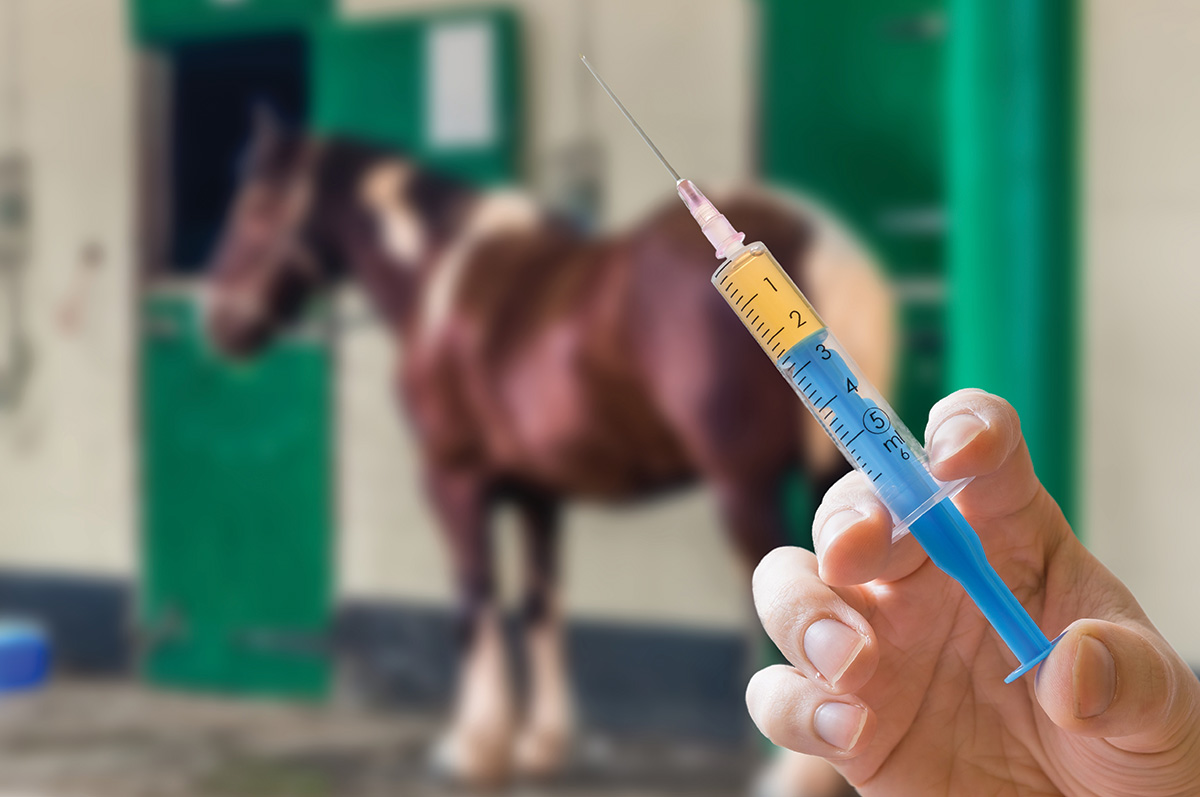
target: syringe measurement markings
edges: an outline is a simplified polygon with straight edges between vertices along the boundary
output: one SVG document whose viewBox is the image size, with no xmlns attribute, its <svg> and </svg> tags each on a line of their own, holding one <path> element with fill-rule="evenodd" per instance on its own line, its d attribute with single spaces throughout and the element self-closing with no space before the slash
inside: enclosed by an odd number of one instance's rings
<svg viewBox="0 0 1200 797">
<path fill-rule="evenodd" d="M 817 386 L 808 376 L 798 378 L 797 383 L 802 390 L 803 394 L 807 396 L 813 403 L 815 407 L 819 400 L 815 398 L 817 391 Z"/>
<path fill-rule="evenodd" d="M 860 455 L 858 453 L 856 449 L 851 448 L 847 450 L 851 451 L 850 452 L 863 468 L 869 470 L 866 460 Z"/>
<path fill-rule="evenodd" d="M 862 456 L 857 453 L 856 449 L 848 449 L 863 468 L 865 475 L 869 476 L 874 472 L 868 465 L 866 460 Z M 873 481 L 877 480 L 882 474 L 882 472 L 880 472 Z"/>
<path fill-rule="evenodd" d="M 771 344 L 779 334 L 781 334 L 785 327 L 780 327 L 780 329 L 775 332 L 771 337 L 771 338 L 766 341 L 767 345 Z"/>
<path fill-rule="evenodd" d="M 745 304 L 742 309 L 748 312 L 750 304 L 758 295 L 758 292 L 749 298 L 750 299 L 745 300 Z"/>
</svg>

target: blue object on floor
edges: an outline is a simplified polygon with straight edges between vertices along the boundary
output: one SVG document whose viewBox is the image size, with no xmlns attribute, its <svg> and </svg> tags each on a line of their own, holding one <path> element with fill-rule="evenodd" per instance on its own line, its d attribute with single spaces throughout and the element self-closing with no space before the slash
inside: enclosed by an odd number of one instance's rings
<svg viewBox="0 0 1200 797">
<path fill-rule="evenodd" d="M 25 691 L 35 689 L 44 683 L 49 673 L 50 657 L 50 646 L 44 633 L 33 624 L 0 621 L 0 693 Z"/>
</svg>

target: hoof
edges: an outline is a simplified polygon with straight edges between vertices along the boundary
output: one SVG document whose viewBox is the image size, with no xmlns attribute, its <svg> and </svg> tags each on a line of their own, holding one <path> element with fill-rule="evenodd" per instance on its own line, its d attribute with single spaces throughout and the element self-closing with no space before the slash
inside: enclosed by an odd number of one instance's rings
<svg viewBox="0 0 1200 797">
<path fill-rule="evenodd" d="M 529 729 L 520 734 L 514 747 L 514 767 L 517 775 L 524 779 L 539 781 L 551 780 L 562 775 L 568 767 L 571 753 L 571 735 L 567 730 Z"/>
<path fill-rule="evenodd" d="M 506 785 L 512 777 L 512 747 L 509 739 L 490 735 L 451 732 L 447 734 L 435 744 L 430 753 L 429 764 L 430 771 L 437 779 L 477 789 L 497 789 Z"/>
</svg>

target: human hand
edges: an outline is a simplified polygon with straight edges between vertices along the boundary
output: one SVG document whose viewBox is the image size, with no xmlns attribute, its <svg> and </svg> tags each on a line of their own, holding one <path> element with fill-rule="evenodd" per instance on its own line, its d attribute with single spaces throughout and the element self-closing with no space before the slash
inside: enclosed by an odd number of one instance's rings
<svg viewBox="0 0 1200 797">
<path fill-rule="evenodd" d="M 1200 795 L 1200 681 L 1153 626 L 1127 588 L 1078 542 L 1055 502 L 1036 478 L 1015 411 L 1003 400 L 978 390 L 965 390 L 940 401 L 932 410 L 927 435 L 932 473 L 942 480 L 977 477 L 954 501 L 980 536 L 990 561 L 1042 629 L 1052 636 L 1068 629 L 1037 673 L 1007 686 L 1002 680 L 1018 663 L 958 584 L 936 567 L 910 534 L 891 545 L 892 517 L 856 471 L 828 492 L 813 524 L 816 555 L 795 547 L 769 553 L 754 573 L 754 598 L 765 629 L 794 667 L 774 666 L 755 675 L 747 689 L 747 705 L 759 729 L 779 746 L 829 759 L 863 795 L 998 794 L 1137 795 Z"/>
</svg>

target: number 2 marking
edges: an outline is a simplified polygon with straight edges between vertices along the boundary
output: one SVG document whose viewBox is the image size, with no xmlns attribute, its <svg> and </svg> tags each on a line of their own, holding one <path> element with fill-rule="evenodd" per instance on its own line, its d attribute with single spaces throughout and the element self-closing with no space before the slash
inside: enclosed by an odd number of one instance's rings
<svg viewBox="0 0 1200 797">
<path fill-rule="evenodd" d="M 800 328 L 807 323 L 807 322 L 802 319 L 800 312 L 796 310 L 793 310 L 789 313 L 789 317 L 794 317 L 797 322 L 797 328 Z"/>
</svg>

